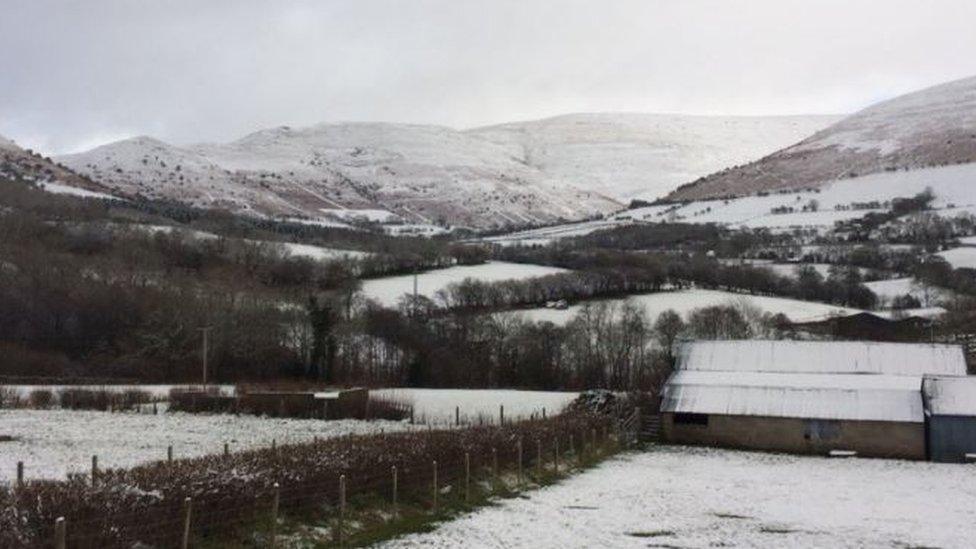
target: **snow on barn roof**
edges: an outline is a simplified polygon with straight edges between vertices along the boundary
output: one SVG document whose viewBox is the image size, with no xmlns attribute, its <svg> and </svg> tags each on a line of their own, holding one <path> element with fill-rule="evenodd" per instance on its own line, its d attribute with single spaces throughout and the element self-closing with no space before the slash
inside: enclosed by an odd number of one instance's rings
<svg viewBox="0 0 976 549">
<path fill-rule="evenodd" d="M 976 416 L 976 376 L 971 377 L 959 376 L 926 376 L 923 380 L 922 390 L 927 406 L 928 413 L 936 415 Z"/>
<path fill-rule="evenodd" d="M 838 374 L 881 374 L 905 376 L 940 375 L 966 375 L 966 367 L 962 347 L 953 345 L 848 341 L 804 341 L 729 340 L 725 341 L 697 341 L 683 345 L 679 351 L 679 369 L 688 370 L 715 371 Z"/>
<path fill-rule="evenodd" d="M 822 419 L 911 422 L 920 423 L 924 421 L 924 412 L 920 389 L 921 381 L 918 377 L 882 375 L 839 375 L 744 372 L 690 371 L 677 370 L 671 377 L 663 390 L 661 410 L 666 412 Z"/>
</svg>

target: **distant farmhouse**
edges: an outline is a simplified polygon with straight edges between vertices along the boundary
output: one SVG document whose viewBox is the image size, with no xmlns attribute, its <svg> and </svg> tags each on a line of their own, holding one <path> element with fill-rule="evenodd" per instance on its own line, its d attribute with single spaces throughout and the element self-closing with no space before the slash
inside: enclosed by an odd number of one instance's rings
<svg viewBox="0 0 976 549">
<path fill-rule="evenodd" d="M 662 437 L 669 442 L 800 453 L 827 454 L 832 452 L 874 457 L 962 461 L 976 450 L 976 378 L 965 377 L 966 367 L 962 347 L 949 345 L 837 341 L 703 341 L 688 343 L 680 348 L 677 368 L 664 387 L 661 406 Z"/>
</svg>

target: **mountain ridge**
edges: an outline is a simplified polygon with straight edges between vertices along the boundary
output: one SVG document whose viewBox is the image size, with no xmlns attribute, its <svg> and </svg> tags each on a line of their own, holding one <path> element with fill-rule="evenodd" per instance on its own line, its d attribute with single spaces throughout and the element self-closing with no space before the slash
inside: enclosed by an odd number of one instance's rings
<svg viewBox="0 0 976 549">
<path fill-rule="evenodd" d="M 954 164 L 976 162 L 976 77 L 969 77 L 929 87 L 877 103 L 849 116 L 801 141 L 748 164 L 720 171 L 679 187 L 666 198 L 673 201 L 680 201 L 748 195 L 757 192 L 818 187 L 831 181 L 879 172 Z"/>
<path fill-rule="evenodd" d="M 622 208 L 626 201 L 641 193 L 664 194 L 650 183 L 660 173 L 667 190 L 688 179 L 683 174 L 703 175 L 733 159 L 746 161 L 830 121 L 831 117 L 716 117 L 685 115 L 588 113 L 461 130 L 436 125 L 371 122 L 323 123 L 301 128 L 281 126 L 255 131 L 227 143 L 202 143 L 178 147 L 148 136 L 135 137 L 57 158 L 66 165 L 121 194 L 173 199 L 195 205 L 272 216 L 319 218 L 343 209 L 386 209 L 408 222 L 490 229 L 536 225 L 596 217 Z M 538 127 L 547 128 L 539 137 L 524 139 L 519 133 L 532 133 Z M 721 134 L 714 144 L 707 136 Z"/>
</svg>

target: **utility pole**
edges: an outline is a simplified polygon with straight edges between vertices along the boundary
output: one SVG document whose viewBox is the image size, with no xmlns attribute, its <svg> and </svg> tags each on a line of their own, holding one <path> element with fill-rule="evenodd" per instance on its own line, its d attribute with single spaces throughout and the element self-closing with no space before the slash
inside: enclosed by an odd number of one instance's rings
<svg viewBox="0 0 976 549">
<path fill-rule="evenodd" d="M 202 382 L 205 387 L 208 382 L 208 348 L 209 334 L 212 329 L 212 326 L 207 326 L 199 328 L 202 333 Z"/>
</svg>

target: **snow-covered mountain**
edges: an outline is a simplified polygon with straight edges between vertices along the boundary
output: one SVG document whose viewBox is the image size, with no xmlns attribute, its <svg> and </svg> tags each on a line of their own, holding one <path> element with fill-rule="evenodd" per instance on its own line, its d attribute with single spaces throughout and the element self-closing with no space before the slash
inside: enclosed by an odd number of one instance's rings
<svg viewBox="0 0 976 549">
<path fill-rule="evenodd" d="M 589 218 L 620 209 L 624 201 L 636 196 L 660 197 L 680 183 L 733 163 L 755 158 L 833 121 L 830 116 L 748 118 L 626 114 L 575 115 L 461 131 L 439 126 L 369 123 L 323 124 L 301 129 L 283 127 L 260 131 L 230 143 L 178 147 L 144 136 L 106 145 L 87 152 L 59 157 L 61 162 L 122 194 L 175 199 L 194 205 L 276 216 L 343 220 L 352 217 L 344 210 L 364 211 L 388 210 L 409 223 L 433 223 L 482 229 L 519 226 Z"/>
<path fill-rule="evenodd" d="M 561 181 L 624 201 L 636 198 L 651 200 L 662 197 L 682 184 L 724 168 L 750 161 L 800 139 L 837 121 L 840 116 L 773 116 L 751 117 L 624 113 L 600 113 L 596 114 L 573 114 L 533 121 L 506 124 L 475 129 L 468 132 L 512 149 L 512 155 Z"/>
<path fill-rule="evenodd" d="M 976 76 L 921 90 L 880 103 L 856 113 L 794 145 L 746 165 L 722 171 L 700 179 L 680 188 L 668 197 L 674 201 L 747 195 L 760 191 L 819 187 L 833 180 L 856 177 L 871 173 L 976 162 Z"/>
<path fill-rule="evenodd" d="M 169 198 L 204 207 L 220 207 L 235 211 L 287 217 L 327 218 L 346 210 L 389 210 L 409 222 L 432 223 L 481 228 L 527 225 L 596 216 L 620 208 L 620 204 L 598 194 L 556 184 L 544 172 L 523 163 L 505 147 L 447 128 L 434 126 L 367 123 L 358 124 L 324 124 L 301 129 L 283 127 L 256 132 L 231 143 L 177 147 L 143 136 L 102 146 L 88 152 L 60 157 L 61 161 L 122 194 Z"/>
</svg>

